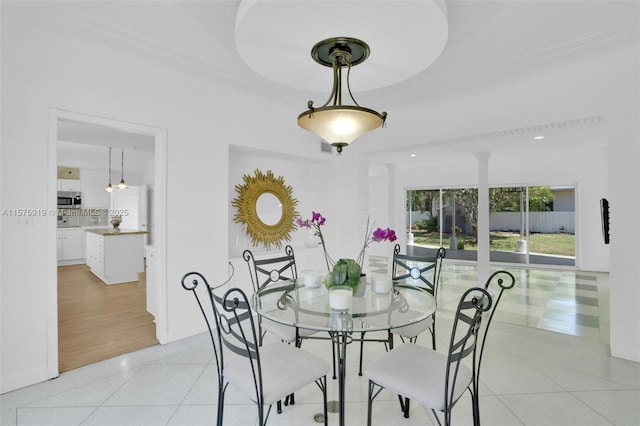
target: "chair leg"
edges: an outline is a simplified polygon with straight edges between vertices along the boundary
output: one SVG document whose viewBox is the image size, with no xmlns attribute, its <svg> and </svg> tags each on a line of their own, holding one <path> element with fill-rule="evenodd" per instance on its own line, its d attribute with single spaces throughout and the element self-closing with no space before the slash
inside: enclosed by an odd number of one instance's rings
<svg viewBox="0 0 640 426">
<path fill-rule="evenodd" d="M 432 347 L 435 352 L 436 349 L 436 339 L 435 330 L 433 330 L 431 331 L 432 337 Z"/>
<path fill-rule="evenodd" d="M 286 406 L 295 404 L 295 398 L 294 393 L 293 393 L 286 396 L 284 404 Z"/>
<path fill-rule="evenodd" d="M 333 371 L 333 375 L 332 377 L 334 380 L 337 379 L 336 370 L 336 343 L 332 335 L 332 357 Z"/>
<path fill-rule="evenodd" d="M 327 396 L 327 391 L 326 375 L 322 377 L 323 404 L 324 426 L 328 426 L 328 412 L 327 403 L 328 405 Z"/>
<path fill-rule="evenodd" d="M 474 426 L 480 426 L 480 420 L 479 401 L 478 394 L 474 392 L 473 391 L 471 396 L 472 402 L 472 406 L 473 422 Z"/>
<path fill-rule="evenodd" d="M 216 425 L 218 426 L 222 426 L 223 424 L 224 408 L 224 397 L 225 391 L 224 387 L 220 386 L 219 385 L 218 394 L 218 399 L 217 416 Z"/>
<path fill-rule="evenodd" d="M 280 399 L 277 403 L 277 413 L 280 414 L 282 413 L 282 402 Z"/>
<path fill-rule="evenodd" d="M 365 332 L 361 332 L 360 350 L 359 365 L 359 370 L 358 375 L 361 376 L 362 376 L 363 355 L 363 349 Z"/>
<path fill-rule="evenodd" d="M 372 413 L 373 393 L 373 384 L 370 380 L 369 383 L 368 399 L 367 414 L 367 426 L 371 426 L 372 422 Z"/>
<path fill-rule="evenodd" d="M 402 395 L 398 395 L 399 400 L 401 409 L 405 418 L 409 418 L 410 401 L 409 398 L 403 397 Z"/>
</svg>

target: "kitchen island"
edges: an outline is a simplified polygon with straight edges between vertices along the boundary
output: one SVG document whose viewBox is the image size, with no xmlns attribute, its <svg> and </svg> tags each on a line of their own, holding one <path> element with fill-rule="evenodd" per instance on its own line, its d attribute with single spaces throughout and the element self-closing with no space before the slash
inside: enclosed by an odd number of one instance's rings
<svg viewBox="0 0 640 426">
<path fill-rule="evenodd" d="M 85 246 L 86 254 L 86 263 L 89 267 L 91 272 L 108 285 L 134 281 L 138 281 L 138 273 L 144 272 L 144 236 L 148 231 L 107 228 L 105 229 L 87 229 Z"/>
</svg>

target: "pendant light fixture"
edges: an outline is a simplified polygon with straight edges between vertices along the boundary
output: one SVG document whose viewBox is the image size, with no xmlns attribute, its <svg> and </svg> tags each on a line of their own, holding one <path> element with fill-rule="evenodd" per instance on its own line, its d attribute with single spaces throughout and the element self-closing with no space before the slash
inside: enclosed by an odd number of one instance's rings
<svg viewBox="0 0 640 426">
<path fill-rule="evenodd" d="M 387 117 L 387 112 L 379 113 L 371 109 L 362 107 L 355 101 L 350 89 L 349 78 L 351 67 L 363 62 L 369 57 L 370 48 L 365 42 L 355 38 L 337 37 L 321 41 L 314 46 L 311 51 L 312 57 L 318 64 L 333 68 L 333 87 L 329 98 L 323 106 L 318 108 L 313 106 L 313 101 L 308 101 L 308 110 L 298 115 L 298 122 L 299 126 L 316 134 L 336 148 L 339 155 L 342 151 L 343 147 L 347 146 L 354 140 L 366 133 L 384 125 Z M 342 105 L 342 69 L 347 67 L 347 89 L 351 99 L 355 105 Z"/>
<path fill-rule="evenodd" d="M 121 179 L 119 184 L 118 185 L 118 189 L 126 189 L 128 188 L 125 182 L 123 177 L 124 169 L 124 148 L 122 148 L 121 163 Z"/>
<path fill-rule="evenodd" d="M 108 165 L 109 173 L 109 181 L 108 186 L 104 189 L 108 192 L 112 192 L 115 190 L 112 185 L 111 182 L 111 155 L 112 149 L 113 148 L 109 147 L 109 167 Z"/>
</svg>

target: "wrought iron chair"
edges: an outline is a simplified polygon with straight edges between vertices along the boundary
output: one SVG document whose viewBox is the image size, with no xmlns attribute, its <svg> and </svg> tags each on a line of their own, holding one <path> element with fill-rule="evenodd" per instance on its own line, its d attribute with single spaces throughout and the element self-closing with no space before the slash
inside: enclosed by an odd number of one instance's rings
<svg viewBox="0 0 640 426">
<path fill-rule="evenodd" d="M 247 263 L 253 286 L 254 292 L 258 292 L 268 286 L 283 281 L 296 281 L 298 277 L 295 256 L 293 249 L 290 245 L 287 245 L 283 256 L 256 259 L 252 252 L 248 250 L 243 251 L 243 258 Z M 258 317 L 259 343 L 261 346 L 263 338 L 267 331 L 271 333 L 286 343 L 292 343 L 297 347 L 301 347 L 303 340 L 317 333 L 317 330 L 304 329 L 279 323 L 271 320 Z M 288 396 L 284 401 L 285 406 L 295 404 L 295 397 L 293 394 Z M 282 410 L 280 402 L 277 409 L 279 414 Z M 335 356 L 334 354 L 333 368 L 335 377 Z"/>
<path fill-rule="evenodd" d="M 443 247 L 439 248 L 435 256 L 417 256 L 400 253 L 400 244 L 395 244 L 392 265 L 392 280 L 396 283 L 404 283 L 422 287 L 436 299 L 440 283 L 442 262 L 446 255 L 446 251 Z M 428 329 L 431 333 L 433 350 L 436 350 L 436 334 L 435 329 L 436 313 L 434 312 L 430 317 L 413 324 L 389 330 L 385 338 L 375 339 L 365 339 L 365 333 L 361 333 L 360 348 L 359 375 L 362 375 L 363 345 L 365 341 L 374 341 L 383 342 L 388 351 L 393 348 L 393 339 L 395 335 L 399 336 L 403 342 L 407 339 L 410 343 L 415 343 L 419 335 Z"/>
<path fill-rule="evenodd" d="M 218 383 L 218 391 L 217 426 L 223 425 L 225 393 L 229 383 L 256 403 L 258 411 L 258 422 L 260 426 L 266 425 L 273 403 L 280 400 L 307 385 L 315 382 L 323 394 L 324 421 L 327 426 L 327 407 L 326 374 L 330 367 L 327 363 L 297 347 L 282 342 L 278 342 L 262 346 L 259 342 L 260 338 L 247 297 L 241 289 L 231 287 L 221 297 L 208 283 L 204 276 L 197 272 L 189 272 L 182 277 L 182 287 L 193 293 L 207 325 L 214 350 Z M 197 293 L 206 290 L 215 322 L 215 334 L 211 326 L 211 321 L 204 306 L 204 297 Z M 195 291 L 201 282 L 205 290 Z M 269 407 L 265 414 L 265 406 Z"/>
<path fill-rule="evenodd" d="M 484 288 L 472 288 L 465 291 L 460 299 L 455 315 L 449 347 L 446 355 L 420 345 L 402 345 L 389 351 L 366 368 L 365 374 L 369 381 L 368 406 L 368 426 L 372 424 L 372 403 L 384 387 L 401 396 L 401 408 L 405 417 L 409 418 L 409 400 L 414 400 L 432 410 L 439 424 L 442 425 L 437 412 L 444 412 L 444 425 L 448 426 L 452 425 L 451 416 L 453 407 L 467 389 L 471 393 L 472 411 L 475 426 L 480 426 L 479 393 L 479 381 L 482 357 L 489 327 L 498 304 L 504 291 L 511 288 L 516 284 L 513 275 L 506 271 L 497 271 L 490 276 Z M 493 282 L 497 283 L 498 289 L 489 288 Z"/>
</svg>

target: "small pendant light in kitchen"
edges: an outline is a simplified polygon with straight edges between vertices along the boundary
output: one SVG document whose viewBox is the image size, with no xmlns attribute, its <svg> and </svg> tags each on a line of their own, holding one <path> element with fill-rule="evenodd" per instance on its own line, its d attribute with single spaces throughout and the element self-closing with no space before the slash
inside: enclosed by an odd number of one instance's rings
<svg viewBox="0 0 640 426">
<path fill-rule="evenodd" d="M 108 186 L 104 189 L 108 192 L 113 192 L 114 190 L 114 188 L 111 183 L 111 153 L 112 149 L 113 148 L 109 147 L 109 167 L 108 165 L 109 173 L 109 181 Z"/>
<path fill-rule="evenodd" d="M 122 148 L 121 163 L 121 180 L 119 184 L 118 185 L 118 189 L 126 189 L 128 188 L 125 182 L 123 177 L 124 169 L 124 148 Z"/>
</svg>

